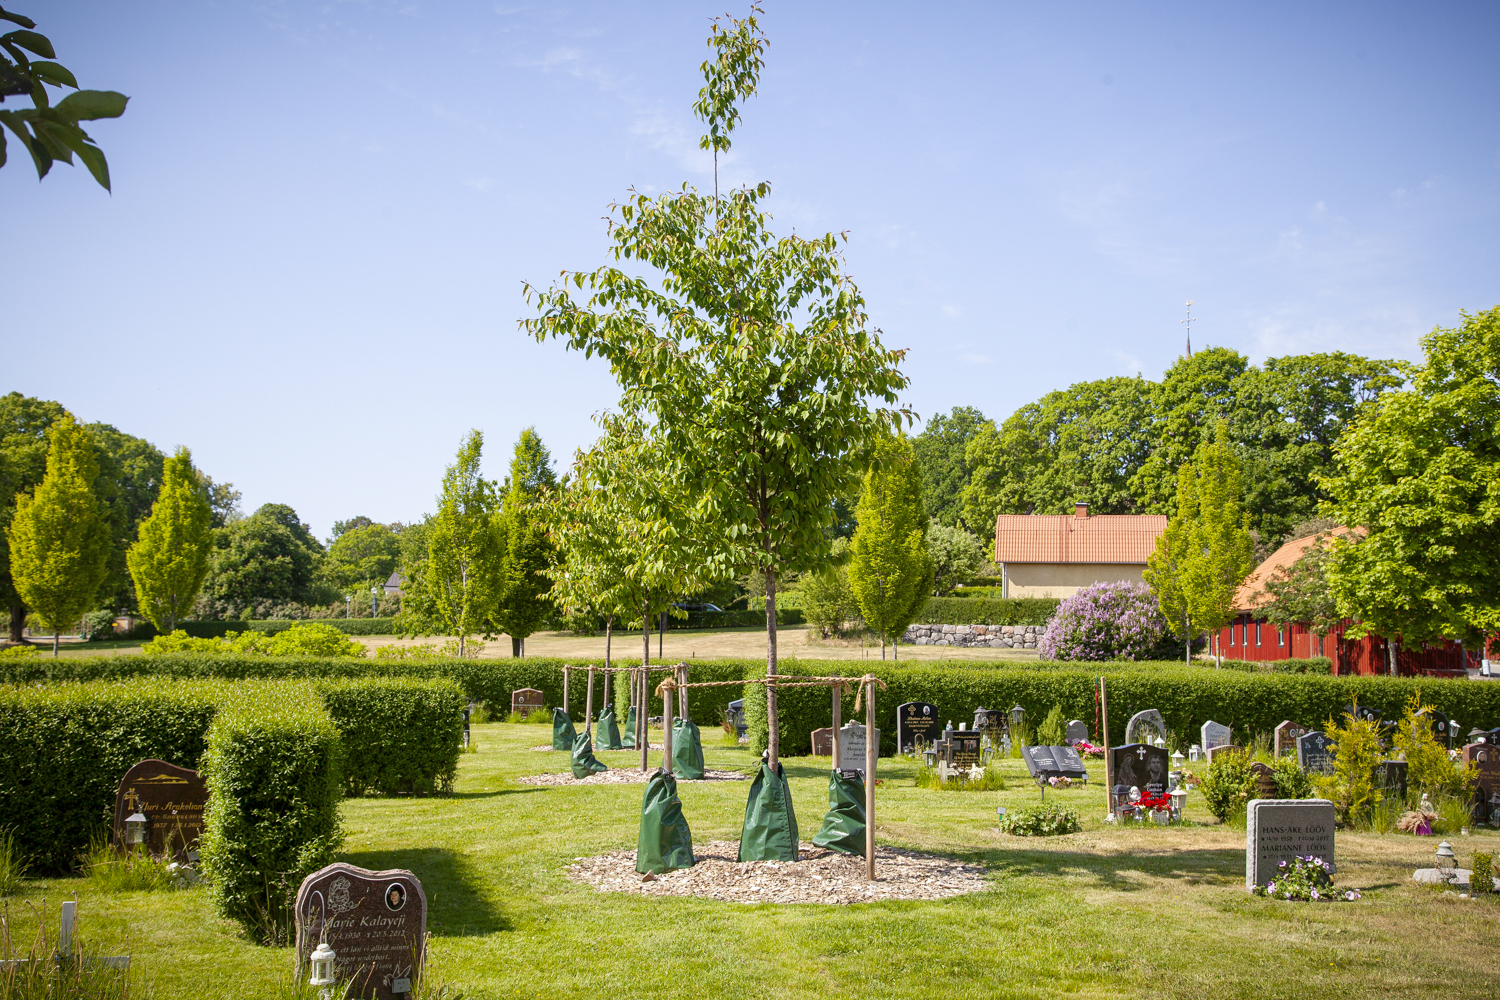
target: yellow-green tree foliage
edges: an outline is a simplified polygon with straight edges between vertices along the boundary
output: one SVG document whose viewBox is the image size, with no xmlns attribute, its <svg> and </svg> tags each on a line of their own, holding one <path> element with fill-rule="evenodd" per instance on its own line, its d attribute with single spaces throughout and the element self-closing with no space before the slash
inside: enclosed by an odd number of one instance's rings
<svg viewBox="0 0 1500 1000">
<path fill-rule="evenodd" d="M 1187 643 L 1193 634 L 1220 629 L 1234 617 L 1233 596 L 1253 566 L 1253 543 L 1249 533 L 1249 519 L 1243 504 L 1244 487 L 1241 467 L 1228 438 L 1227 425 L 1221 420 L 1213 440 L 1203 443 L 1193 460 L 1179 469 L 1177 510 L 1148 561 L 1145 579 L 1157 595 L 1162 612 L 1178 637 Z"/>
<path fill-rule="evenodd" d="M 186 448 L 179 448 L 174 456 L 165 462 L 160 490 L 149 517 L 140 525 L 138 540 L 127 553 L 127 565 L 134 581 L 139 608 L 162 633 L 171 633 L 195 600 L 207 573 L 212 545 L 212 512 Z"/>
<path fill-rule="evenodd" d="M 1372 719 L 1360 719 L 1345 711 L 1342 726 L 1329 720 L 1326 729 L 1334 759 L 1334 773 L 1319 783 L 1334 802 L 1341 822 L 1349 826 L 1359 826 L 1368 822 L 1375 807 L 1384 797 L 1375 783 L 1374 768 L 1381 758 L 1381 746 L 1378 723 Z"/>
<path fill-rule="evenodd" d="M 54 633 L 54 654 L 56 650 L 56 632 L 75 623 L 91 606 L 106 573 L 111 530 L 104 509 L 92 491 L 98 471 L 93 442 L 88 433 L 67 414 L 50 428 L 46 475 L 31 496 L 17 494 L 15 513 L 8 531 L 12 579 L 22 599 Z"/>
<path fill-rule="evenodd" d="M 857 526 L 850 549 L 849 584 L 866 624 L 881 635 L 883 655 L 887 640 L 902 633 L 923 604 L 934 573 L 925 542 L 927 519 L 922 502 L 922 476 L 909 439 L 902 434 L 883 439 L 876 446 L 874 464 L 865 477 L 863 491 L 856 509 Z"/>
<path fill-rule="evenodd" d="M 1420 692 L 1415 692 L 1408 701 L 1392 739 L 1394 749 L 1403 755 L 1408 766 L 1407 775 L 1408 787 L 1432 794 L 1467 795 L 1468 776 L 1453 765 L 1447 749 L 1434 735 L 1431 715 L 1422 711 Z"/>
<path fill-rule="evenodd" d="M 496 508 L 494 484 L 480 477 L 480 464 L 483 440 L 481 432 L 473 429 L 459 451 L 455 463 L 446 470 L 436 515 L 431 521 L 426 580 L 422 595 L 429 627 L 458 637 L 461 657 L 468 637 L 481 633 L 488 635 L 503 570 L 503 544 L 495 528 L 493 515 Z"/>
</svg>

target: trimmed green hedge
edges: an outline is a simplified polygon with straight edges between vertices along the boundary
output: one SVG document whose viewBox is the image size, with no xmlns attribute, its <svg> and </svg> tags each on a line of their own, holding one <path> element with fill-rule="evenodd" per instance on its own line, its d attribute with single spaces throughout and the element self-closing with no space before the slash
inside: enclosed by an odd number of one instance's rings
<svg viewBox="0 0 1500 1000">
<path fill-rule="evenodd" d="M 319 684 L 323 700 L 342 738 L 345 750 L 344 787 L 346 794 L 357 797 L 371 791 L 382 795 L 417 794 L 451 791 L 462 749 L 462 711 L 467 701 L 461 689 L 451 680 L 402 677 L 331 681 Z"/>
<path fill-rule="evenodd" d="M 206 733 L 226 690 L 223 684 L 140 679 L 104 684 L 60 684 L 41 688 L 0 688 L 0 823 L 12 827 L 21 858 L 30 858 L 31 868 L 50 874 L 69 872 L 96 832 L 110 827 L 118 785 L 128 768 L 144 759 L 155 758 L 196 770 L 206 748 Z"/>
<path fill-rule="evenodd" d="M 331 862 L 342 842 L 338 811 L 341 796 L 343 751 L 338 729 L 311 684 L 273 684 L 239 691 L 212 723 L 202 767 L 211 792 L 201 849 L 202 866 L 219 913 L 240 923 L 258 942 L 270 944 L 290 943 L 291 896 L 304 877 Z"/>
<path fill-rule="evenodd" d="M 987 625 L 1042 625 L 1046 623 L 1061 601 L 1054 598 L 1017 598 L 949 597 L 928 599 L 915 621 L 920 624 Z"/>
<path fill-rule="evenodd" d="M 765 627 L 766 617 L 764 610 L 712 612 L 689 612 L 686 619 L 668 618 L 667 630 L 727 627 Z M 783 608 L 778 606 L 776 616 L 778 627 L 805 624 L 804 612 L 797 608 Z"/>
<path fill-rule="evenodd" d="M 314 621 L 330 625 L 349 635 L 361 636 L 397 634 L 393 618 L 314 619 L 294 620 L 253 620 L 185 621 L 177 623 L 177 627 L 193 638 L 220 638 L 231 632 L 257 631 L 270 635 L 286 630 L 301 621 Z M 97 638 L 101 640 L 116 639 L 149 640 L 160 633 L 148 620 L 139 623 L 126 635 L 99 633 Z"/>
<path fill-rule="evenodd" d="M 1259 661 L 1225 660 L 1221 666 L 1225 669 L 1256 673 L 1303 673 L 1332 675 L 1332 660 L 1326 657 L 1314 657 L 1312 658 Z"/>
<path fill-rule="evenodd" d="M 1097 738 L 1094 694 L 1099 676 L 1107 677 L 1112 742 L 1123 742 L 1125 725 L 1134 712 L 1152 708 L 1160 710 L 1169 728 L 1187 744 L 1196 742 L 1201 724 L 1212 719 L 1232 727 L 1237 741 L 1272 731 L 1284 719 L 1319 728 L 1352 701 L 1380 710 L 1388 720 L 1399 716 L 1410 696 L 1420 689 L 1424 703 L 1468 724 L 1487 728 L 1500 724 L 1500 684 L 1433 678 L 1343 677 L 1308 674 L 1269 674 L 1184 667 L 1180 664 L 1134 665 L 1122 670 L 1109 663 L 1090 670 L 1074 664 L 1044 669 L 1027 667 L 995 668 L 926 663 L 897 667 L 888 664 L 782 661 L 780 669 L 787 674 L 841 673 L 855 675 L 868 670 L 890 685 L 877 696 L 877 725 L 882 731 L 882 754 L 895 752 L 895 708 L 906 701 L 932 702 L 943 722 L 972 722 L 974 710 L 980 706 L 1007 710 L 1019 703 L 1034 726 L 1057 703 L 1067 719 L 1083 719 Z M 811 731 L 830 724 L 831 706 L 826 689 L 788 688 L 779 691 L 782 754 L 797 756 L 811 753 Z M 766 745 L 765 701 L 760 685 L 746 685 L 745 701 L 751 749 L 758 754 Z M 852 695 L 845 699 L 844 718 L 853 718 Z"/>
</svg>

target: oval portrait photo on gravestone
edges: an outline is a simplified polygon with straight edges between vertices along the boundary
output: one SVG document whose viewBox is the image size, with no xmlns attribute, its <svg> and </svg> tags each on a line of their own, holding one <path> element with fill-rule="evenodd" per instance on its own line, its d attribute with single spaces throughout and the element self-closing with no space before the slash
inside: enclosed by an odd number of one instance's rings
<svg viewBox="0 0 1500 1000">
<path fill-rule="evenodd" d="M 391 911 L 399 911 L 405 906 L 407 897 L 407 888 L 402 882 L 393 882 L 388 887 L 385 894 L 386 908 Z"/>
</svg>

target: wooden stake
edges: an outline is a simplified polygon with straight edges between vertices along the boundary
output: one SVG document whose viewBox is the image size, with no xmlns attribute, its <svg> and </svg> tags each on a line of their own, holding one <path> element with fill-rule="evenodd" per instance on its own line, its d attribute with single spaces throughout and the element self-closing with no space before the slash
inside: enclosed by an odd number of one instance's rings
<svg viewBox="0 0 1500 1000">
<path fill-rule="evenodd" d="M 838 770 L 840 766 L 840 750 L 841 706 L 842 689 L 841 685 L 833 685 L 832 690 L 832 738 L 831 742 L 832 770 Z"/>
<path fill-rule="evenodd" d="M 1113 803 L 1112 799 L 1113 789 L 1112 761 L 1107 716 L 1107 695 L 1105 678 L 1101 676 L 1099 682 L 1102 736 L 1103 745 L 1105 750 L 1105 772 L 1107 812 L 1107 819 L 1113 816 Z"/>
<path fill-rule="evenodd" d="M 646 698 L 645 686 L 649 680 L 649 675 L 643 667 L 635 672 L 635 685 L 640 702 L 637 707 L 637 745 L 640 750 L 640 770 L 645 773 L 648 769 L 648 746 L 646 741 L 647 727 L 646 718 L 649 702 Z"/>
<path fill-rule="evenodd" d="M 591 736 L 591 726 L 593 715 L 593 699 L 595 667 L 589 666 L 587 673 L 586 710 L 585 717 L 585 734 Z"/>
<path fill-rule="evenodd" d="M 875 681 L 869 681 L 866 688 L 866 774 L 865 778 L 866 818 L 866 867 L 868 880 L 875 880 L 875 784 L 876 766 L 879 748 L 875 733 Z"/>
<path fill-rule="evenodd" d="M 679 715 L 685 719 L 690 718 L 687 687 L 683 686 L 678 688 L 678 699 Z M 676 674 L 679 685 L 686 685 L 688 678 L 688 667 L 685 661 L 679 663 Z"/>
<path fill-rule="evenodd" d="M 664 741 L 663 745 L 664 759 L 663 768 L 670 776 L 673 772 L 672 747 L 673 693 L 670 689 L 663 692 L 664 718 Z"/>
<path fill-rule="evenodd" d="M 569 693 L 570 671 L 569 665 L 565 664 L 562 669 L 563 673 L 563 691 L 562 706 L 565 713 L 570 715 L 569 708 Z"/>
</svg>

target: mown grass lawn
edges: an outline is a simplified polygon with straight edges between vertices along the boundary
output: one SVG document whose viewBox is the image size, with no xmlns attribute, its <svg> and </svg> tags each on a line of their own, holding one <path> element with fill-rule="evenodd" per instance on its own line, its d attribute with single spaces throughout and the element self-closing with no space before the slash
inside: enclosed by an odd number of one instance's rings
<svg viewBox="0 0 1500 1000">
<path fill-rule="evenodd" d="M 778 906 L 605 894 L 567 880 L 564 869 L 575 857 L 634 846 L 642 786 L 535 787 L 516 783 L 518 776 L 566 768 L 565 755 L 529 751 L 551 732 L 540 725 L 476 725 L 477 751 L 463 757 L 456 795 L 444 798 L 346 801 L 347 860 L 368 868 L 411 868 L 430 896 L 433 972 L 471 997 L 619 998 L 1026 997 L 1494 997 L 1500 968 L 1500 899 L 1462 900 L 1409 882 L 1412 868 L 1430 865 L 1437 838 L 1339 833 L 1339 882 L 1364 891 L 1363 902 L 1312 907 L 1255 899 L 1243 891 L 1243 830 L 1219 828 L 1193 799 L 1188 812 L 1202 826 L 1118 830 L 1101 823 L 1104 793 L 1098 785 L 1046 794 L 1083 815 L 1083 833 L 1045 840 L 1017 839 L 995 832 L 995 805 L 1015 808 L 1038 800 L 1020 761 L 1008 761 L 1009 789 L 995 794 L 915 789 L 909 761 L 884 761 L 876 818 L 880 841 L 980 860 L 993 872 L 990 890 L 940 902 Z M 247 944 L 234 926 L 215 917 L 203 891 L 99 894 L 80 878 L 32 882 L 7 903 L 13 940 L 26 941 L 42 899 L 55 922 L 57 902 L 76 893 L 90 950 L 132 953 L 141 996 L 205 998 L 275 996 L 290 977 L 291 952 Z M 696 840 L 737 838 L 749 783 L 680 785 L 685 812 Z M 804 840 L 816 832 L 826 801 L 825 761 L 787 761 Z M 708 745 L 708 766 L 750 770 L 747 750 Z M 1474 847 L 1500 849 L 1500 834 L 1452 839 L 1465 866 Z M 630 766 L 633 754 L 602 753 L 607 763 Z"/>
</svg>

